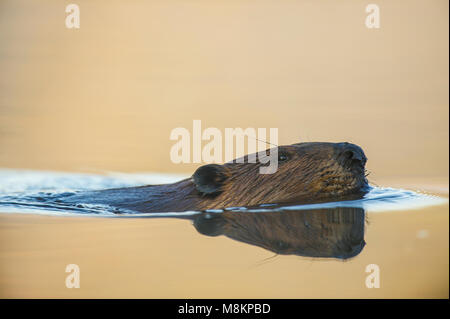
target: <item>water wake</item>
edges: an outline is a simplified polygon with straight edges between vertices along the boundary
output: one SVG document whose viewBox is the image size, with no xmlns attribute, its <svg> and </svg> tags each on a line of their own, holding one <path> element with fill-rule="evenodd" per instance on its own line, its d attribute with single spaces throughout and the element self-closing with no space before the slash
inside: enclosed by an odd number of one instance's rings
<svg viewBox="0 0 450 319">
<path fill-rule="evenodd" d="M 195 211 L 164 213 L 156 213 L 144 214 L 117 208 L 107 205 L 78 203 L 69 205 L 64 202 L 64 198 L 79 192 L 85 191 L 175 182 L 187 176 L 164 174 L 123 174 L 111 173 L 106 175 L 84 174 L 20 170 L 0 170 L 0 213 L 28 213 L 63 216 L 131 217 L 179 217 L 196 215 L 200 213 Z M 266 204 L 255 208 L 233 207 L 225 210 L 256 212 L 271 212 L 296 210 L 329 209 L 343 207 L 361 208 L 371 212 L 416 209 L 428 206 L 444 204 L 449 201 L 445 198 L 408 190 L 378 187 L 371 187 L 370 191 L 361 199 L 355 200 L 302 205 L 293 205 L 285 206 Z M 209 213 L 219 213 L 223 210 L 210 210 Z"/>
</svg>

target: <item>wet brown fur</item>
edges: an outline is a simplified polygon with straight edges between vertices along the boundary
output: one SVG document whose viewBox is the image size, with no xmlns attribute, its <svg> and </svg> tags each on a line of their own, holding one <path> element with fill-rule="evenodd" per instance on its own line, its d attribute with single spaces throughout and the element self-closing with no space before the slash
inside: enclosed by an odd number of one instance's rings
<svg viewBox="0 0 450 319">
<path fill-rule="evenodd" d="M 253 163 L 247 163 L 248 156 L 244 157 L 244 163 L 231 162 L 221 165 L 221 169 L 226 178 L 219 191 L 214 194 L 205 194 L 199 191 L 191 177 L 173 184 L 144 186 L 101 191 L 99 198 L 103 198 L 103 203 L 112 204 L 120 209 L 128 209 L 145 213 L 195 210 L 218 209 L 235 206 L 252 206 L 267 203 L 305 203 L 335 200 L 363 193 L 367 185 L 364 168 L 366 160 L 364 153 L 358 146 L 346 143 L 300 143 L 291 145 L 278 147 L 278 153 L 286 156 L 287 160 L 278 163 L 278 170 L 273 174 L 260 174 L 259 167 L 268 165 L 259 162 Z M 353 163 L 351 158 L 347 158 L 345 150 L 350 148 L 361 157 L 357 164 Z"/>
</svg>

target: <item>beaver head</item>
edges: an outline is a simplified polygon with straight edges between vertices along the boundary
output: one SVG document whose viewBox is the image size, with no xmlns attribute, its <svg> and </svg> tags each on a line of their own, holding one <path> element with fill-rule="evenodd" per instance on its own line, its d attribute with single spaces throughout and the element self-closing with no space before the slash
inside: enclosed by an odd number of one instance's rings
<svg viewBox="0 0 450 319">
<path fill-rule="evenodd" d="M 196 170 L 192 177 L 196 190 L 202 199 L 199 209 L 212 208 L 222 208 L 232 206 L 249 206 L 267 203 L 302 202 L 309 202 L 339 199 L 351 195 L 362 195 L 367 191 L 368 185 L 365 173 L 366 156 L 361 148 L 355 144 L 345 143 L 301 143 L 279 147 L 267 151 L 278 154 L 278 169 L 272 174 L 260 174 L 260 167 L 265 166 L 255 153 L 222 165 L 210 164 L 202 166 Z M 256 161 L 248 160 L 257 157 Z"/>
</svg>

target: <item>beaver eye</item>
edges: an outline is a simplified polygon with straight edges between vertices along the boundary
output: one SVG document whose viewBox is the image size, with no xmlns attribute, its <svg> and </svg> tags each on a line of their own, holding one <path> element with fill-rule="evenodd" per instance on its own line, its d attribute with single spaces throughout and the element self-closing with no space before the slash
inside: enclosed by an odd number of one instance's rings
<svg viewBox="0 0 450 319">
<path fill-rule="evenodd" d="M 280 153 L 278 156 L 278 161 L 280 162 L 288 160 L 288 155 L 284 153 Z"/>
</svg>

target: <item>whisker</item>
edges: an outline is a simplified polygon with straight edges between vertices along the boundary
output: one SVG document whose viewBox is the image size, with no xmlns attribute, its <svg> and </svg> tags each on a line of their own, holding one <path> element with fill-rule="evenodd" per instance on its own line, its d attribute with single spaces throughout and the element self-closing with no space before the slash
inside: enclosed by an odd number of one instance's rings
<svg viewBox="0 0 450 319">
<path fill-rule="evenodd" d="M 248 136 L 251 137 L 256 140 L 264 143 L 278 147 L 280 146 L 266 141 L 264 140 L 262 140 L 252 136 Z"/>
<path fill-rule="evenodd" d="M 258 267 L 268 262 L 272 261 L 278 256 L 279 256 L 276 252 L 274 255 L 266 258 L 255 264 L 253 267 Z"/>
</svg>

